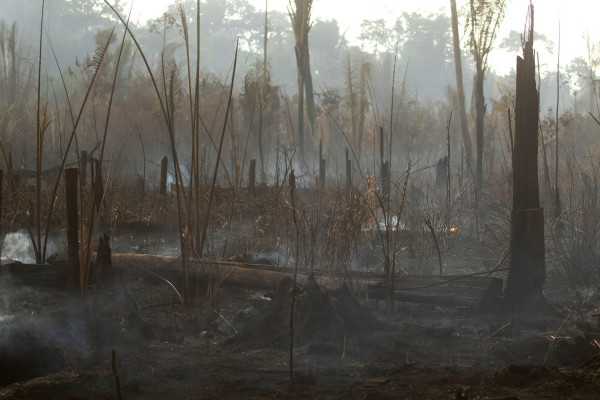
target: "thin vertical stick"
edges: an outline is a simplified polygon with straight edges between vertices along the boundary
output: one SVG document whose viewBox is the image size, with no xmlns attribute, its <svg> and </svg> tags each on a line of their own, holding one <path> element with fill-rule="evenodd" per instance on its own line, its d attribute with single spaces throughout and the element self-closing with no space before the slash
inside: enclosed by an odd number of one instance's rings
<svg viewBox="0 0 600 400">
<path fill-rule="evenodd" d="M 36 218 L 37 240 L 34 244 L 34 248 L 36 249 L 36 261 L 38 264 L 43 262 L 41 248 L 41 233 L 42 229 L 41 212 L 41 181 L 42 159 L 43 133 L 43 129 L 41 119 L 41 89 L 42 49 L 43 28 L 44 12 L 45 0 L 42 0 L 41 18 L 40 25 L 39 55 L 38 66 L 37 100 L 37 125 L 36 138 L 37 142 L 36 147 L 37 154 L 36 159 Z"/>
<path fill-rule="evenodd" d="M 78 168 L 69 168 L 65 170 L 65 182 L 67 217 L 67 228 L 68 264 L 69 268 L 68 277 L 68 282 L 69 290 L 74 294 L 78 292 L 83 295 L 82 288 L 80 284 L 79 242 L 78 209 L 78 195 L 77 191 L 78 183 Z"/>
<path fill-rule="evenodd" d="M 325 167 L 326 169 L 325 161 L 323 158 L 323 156 L 322 139 L 320 139 L 319 144 L 319 189 L 323 189 L 325 185 L 325 173 L 326 175 Z"/>
<path fill-rule="evenodd" d="M 253 195 L 255 195 L 256 173 L 256 159 L 252 159 L 251 161 L 250 159 L 250 165 L 248 175 L 248 191 Z"/>
<path fill-rule="evenodd" d="M 347 147 L 346 150 L 346 181 L 348 189 L 352 186 L 352 166 L 351 161 L 349 158 L 349 151 Z"/>
<path fill-rule="evenodd" d="M 289 364 L 290 384 L 293 385 L 294 378 L 293 377 L 293 355 L 294 333 L 294 323 L 293 323 L 297 282 L 297 274 L 299 262 L 299 246 L 300 248 L 299 240 L 300 232 L 295 201 L 295 176 L 293 168 L 289 178 L 290 201 L 292 206 L 293 219 L 296 233 L 296 238 L 295 261 L 293 281 L 292 294 L 290 310 L 290 337 L 289 360 Z"/>
<path fill-rule="evenodd" d="M 117 393 L 117 400 L 121 400 L 120 379 L 117 373 L 116 368 L 116 353 L 114 349 L 112 351 L 112 357 L 111 366 L 113 377 L 115 378 Z"/>
<path fill-rule="evenodd" d="M 194 224 L 196 243 L 195 249 L 197 252 L 201 244 L 198 240 L 200 225 L 200 201 L 201 197 L 200 188 L 200 129 L 199 125 L 201 120 L 200 115 L 200 75 L 201 23 L 200 0 L 196 1 L 196 17 L 197 21 L 196 32 L 196 43 L 197 47 L 196 62 L 196 74 L 194 83 L 195 87 L 193 117 L 194 115 L 194 135 L 192 139 L 194 142 L 195 156 L 193 161 L 194 165 L 194 203 Z M 201 258 L 202 254 L 200 253 L 196 256 Z"/>
<path fill-rule="evenodd" d="M 2 235 L 2 223 L 1 225 L 2 217 L 2 191 L 3 185 L 2 187 L 3 181 L 3 170 L 0 170 L 0 266 L 2 262 L 2 239 L 1 241 Z"/>
<path fill-rule="evenodd" d="M 450 116 L 447 125 L 447 200 L 446 207 L 448 211 L 450 207 L 451 188 L 451 184 L 450 179 L 451 179 L 450 160 L 450 152 L 451 148 L 450 143 L 450 126 L 452 118 L 452 113 L 451 111 Z"/>
<path fill-rule="evenodd" d="M 560 20 L 559 22 L 559 33 L 558 44 L 557 67 L 557 86 L 556 109 L 555 132 L 555 185 L 554 192 L 555 196 L 554 203 L 554 215 L 556 219 L 560 214 L 560 197 L 558 184 L 559 168 L 559 107 L 560 85 Z"/>
<path fill-rule="evenodd" d="M 161 170 L 160 181 L 159 194 L 162 195 L 166 195 L 167 185 L 167 179 L 168 161 L 168 157 L 165 155 L 161 161 Z"/>
</svg>

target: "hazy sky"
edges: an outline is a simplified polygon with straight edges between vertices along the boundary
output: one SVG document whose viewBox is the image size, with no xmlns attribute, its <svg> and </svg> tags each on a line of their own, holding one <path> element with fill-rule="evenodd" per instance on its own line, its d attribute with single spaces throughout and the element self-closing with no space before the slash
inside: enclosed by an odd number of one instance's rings
<svg viewBox="0 0 600 400">
<path fill-rule="evenodd" d="M 587 47 L 584 35 L 588 33 L 593 43 L 600 43 L 600 24 L 597 19 L 600 14 L 600 0 L 538 0 L 533 2 L 535 9 L 535 28 L 555 43 L 555 51 L 558 40 L 558 25 L 560 19 L 561 31 L 561 65 L 578 56 L 587 57 Z M 384 18 L 392 24 L 401 13 L 418 11 L 425 15 L 440 12 L 449 14 L 449 0 L 402 1 L 396 0 L 313 0 L 313 19 L 336 19 L 349 40 L 353 40 L 360 32 L 360 24 L 362 20 Z M 529 0 L 508 0 L 507 14 L 498 37 L 500 41 L 510 30 L 523 31 Z M 142 20 L 160 15 L 173 0 L 135 0 L 133 16 Z M 507 73 L 515 64 L 515 59 L 503 52 L 490 55 L 490 65 L 500 73 Z M 554 70 L 556 63 L 556 56 L 548 53 L 542 46 L 538 46 L 541 65 L 550 64 Z M 287 11 L 288 0 L 268 0 L 269 9 Z M 265 0 L 249 0 L 259 10 L 264 10 Z M 456 0 L 459 8 L 465 4 L 467 0 Z"/>
</svg>

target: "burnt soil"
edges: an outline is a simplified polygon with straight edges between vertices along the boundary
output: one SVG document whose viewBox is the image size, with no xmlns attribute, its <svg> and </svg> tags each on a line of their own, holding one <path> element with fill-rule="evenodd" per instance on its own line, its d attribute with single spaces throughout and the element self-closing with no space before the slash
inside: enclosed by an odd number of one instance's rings
<svg viewBox="0 0 600 400">
<path fill-rule="evenodd" d="M 597 399 L 599 391 L 597 332 L 593 317 L 552 302 L 552 284 L 548 284 L 547 307 L 525 310 L 481 310 L 432 304 L 395 303 L 389 316 L 384 303 L 358 298 L 345 286 L 332 290 L 319 287 L 313 279 L 297 287 L 295 295 L 293 366 L 295 383 L 290 384 L 290 308 L 294 282 L 287 279 L 269 291 L 221 285 L 214 300 L 207 301 L 206 283 L 199 282 L 190 307 L 182 307 L 174 291 L 164 283 L 122 265 L 116 280 L 89 288 L 84 303 L 61 290 L 12 284 L 9 277 L 2 277 L 0 313 L 0 399 L 118 399 L 117 386 L 123 399 L 212 399 L 235 398 L 299 399 L 311 398 L 470 399 Z M 561 276 L 549 276 L 549 282 L 561 283 Z"/>
</svg>

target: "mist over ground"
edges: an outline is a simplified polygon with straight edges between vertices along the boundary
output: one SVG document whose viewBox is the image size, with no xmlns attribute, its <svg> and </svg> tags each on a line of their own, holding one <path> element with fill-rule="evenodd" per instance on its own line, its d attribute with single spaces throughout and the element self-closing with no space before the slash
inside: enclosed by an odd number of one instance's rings
<svg viewBox="0 0 600 400">
<path fill-rule="evenodd" d="M 594 400 L 598 394 L 600 281 L 600 112 L 596 78 L 600 45 L 587 37 L 588 52 L 557 65 L 538 65 L 535 50 L 558 53 L 558 44 L 534 30 L 533 8 L 521 10 L 525 30 L 504 31 L 506 11 L 522 6 L 501 0 L 472 0 L 459 4 L 456 24 L 447 14 L 404 11 L 359 23 L 359 34 L 349 37 L 341 20 L 312 18 L 312 0 L 293 0 L 288 11 L 259 9 L 247 0 L 205 0 L 169 5 L 159 19 L 128 23 L 125 2 L 61 0 L 43 2 L 3 0 L 0 27 L 0 399 L 133 398 L 399 398 L 564 398 L 573 394 Z M 514 69 L 500 68 L 502 53 Z"/>
</svg>

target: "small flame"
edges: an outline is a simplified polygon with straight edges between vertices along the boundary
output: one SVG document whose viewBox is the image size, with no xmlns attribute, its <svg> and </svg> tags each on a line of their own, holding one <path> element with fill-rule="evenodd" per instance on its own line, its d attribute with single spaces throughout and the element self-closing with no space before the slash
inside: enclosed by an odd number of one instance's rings
<svg viewBox="0 0 600 400">
<path fill-rule="evenodd" d="M 450 230 L 450 232 L 454 232 L 458 231 L 458 227 L 451 227 Z"/>
</svg>

